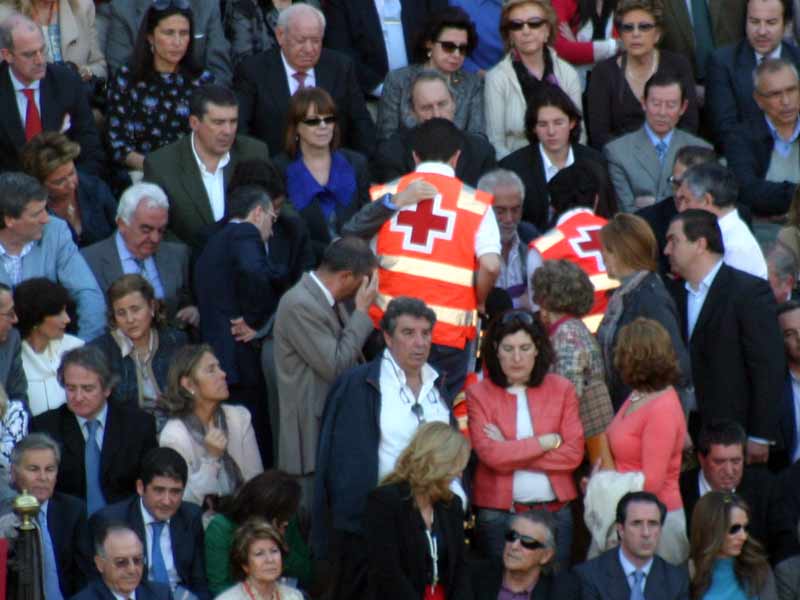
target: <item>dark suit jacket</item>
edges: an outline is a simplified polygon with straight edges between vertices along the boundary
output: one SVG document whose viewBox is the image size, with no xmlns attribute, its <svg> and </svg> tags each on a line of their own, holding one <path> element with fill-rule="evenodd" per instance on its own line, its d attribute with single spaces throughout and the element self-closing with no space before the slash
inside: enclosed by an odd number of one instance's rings
<svg viewBox="0 0 800 600">
<path fill-rule="evenodd" d="M 279 47 L 243 59 L 236 69 L 234 81 L 240 104 L 239 120 L 240 130 L 266 142 L 271 153 L 275 155 L 283 149 L 288 106 L 290 100 L 288 83 Z M 341 127 L 342 145 L 371 156 L 374 150 L 376 137 L 375 126 L 366 108 L 365 100 L 357 82 L 355 64 L 346 56 L 333 50 L 323 49 L 319 61 L 314 70 L 317 87 L 325 89 L 332 97 L 336 104 L 338 117 L 337 127 Z"/>
<path fill-rule="evenodd" d="M 619 548 L 613 548 L 595 558 L 575 567 L 574 571 L 580 578 L 582 600 L 623 600 L 631 597 L 631 590 L 619 560 Z M 656 555 L 645 584 L 644 596 L 649 600 L 689 600 L 689 580 L 686 568 L 671 565 Z"/>
<path fill-rule="evenodd" d="M 77 593 L 88 581 L 96 576 L 93 558 L 94 552 L 86 516 L 86 505 L 80 500 L 72 496 L 56 492 L 49 500 L 47 510 L 47 525 L 53 544 L 57 565 L 61 591 L 65 598 Z"/>
<path fill-rule="evenodd" d="M 366 536 L 369 557 L 368 570 L 368 597 L 377 600 L 404 600 L 423 597 L 425 585 L 430 582 L 426 577 L 429 549 L 423 520 L 414 503 L 409 484 L 403 482 L 378 487 L 369 494 L 364 515 L 364 530 L 373 533 Z M 439 577 L 447 592 L 447 600 L 459 600 L 472 597 L 471 583 L 464 555 L 465 550 L 463 522 L 463 512 L 460 499 L 455 495 L 449 503 L 438 502 L 434 507 L 434 528 L 442 532 L 438 541 L 446 544 L 447 567 L 439 571 Z"/>
<path fill-rule="evenodd" d="M 661 275 L 665 276 L 671 273 L 671 269 L 668 257 L 663 253 L 666 246 L 666 233 L 672 220 L 678 213 L 675 203 L 675 198 L 671 196 L 637 211 L 636 215 L 647 221 L 651 228 L 655 236 L 658 246 L 659 257 L 658 257 L 659 271 Z"/>
<path fill-rule="evenodd" d="M 259 353 L 251 344 L 235 341 L 231 333 L 230 319 L 242 317 L 252 329 L 259 329 L 277 307 L 278 297 L 274 290 L 272 280 L 278 276 L 279 269 L 274 268 L 268 259 L 263 241 L 256 227 L 248 222 L 228 224 L 209 239 L 195 266 L 195 289 L 200 315 L 201 338 L 212 346 L 230 383 L 251 386 L 261 381 Z"/>
<path fill-rule="evenodd" d="M 687 292 L 682 282 L 672 287 L 681 321 L 681 332 L 689 347 L 698 409 L 702 422 L 725 418 L 732 419 L 741 424 L 749 435 L 777 441 L 779 406 L 785 372 L 785 363 L 782 336 L 777 323 L 775 300 L 769 285 L 763 280 L 723 264 L 714 278 L 696 322 L 691 338 L 687 342 Z"/>
<path fill-rule="evenodd" d="M 69 127 L 65 133 L 72 140 L 80 144 L 81 154 L 75 162 L 80 169 L 92 174 L 98 175 L 103 173 L 105 156 L 84 87 L 78 75 L 71 69 L 62 65 L 48 64 L 45 76 L 40 83 L 40 108 L 43 131 L 61 131 L 68 117 Z M 0 67 L 0 171 L 21 171 L 19 151 L 25 144 L 25 126 L 17 105 L 16 96 L 9 74 L 9 66 L 4 61 Z"/>
<path fill-rule="evenodd" d="M 189 248 L 183 243 L 162 241 L 154 257 L 164 292 L 168 318 L 172 319 L 177 311 L 182 307 L 192 303 L 189 275 Z M 110 285 L 124 274 L 121 261 L 117 248 L 114 232 L 111 236 L 81 250 L 82 255 L 94 275 L 100 289 L 105 295 Z"/>
<path fill-rule="evenodd" d="M 157 184 L 164 189 L 170 200 L 169 223 L 169 231 L 183 242 L 193 247 L 198 248 L 196 236 L 202 226 L 214 223 L 213 215 L 208 197 L 191 145 L 191 135 L 186 135 L 177 141 L 149 154 L 144 161 L 144 179 Z M 266 146 L 261 142 L 239 134 L 230 150 L 230 162 L 222 171 L 226 188 L 238 163 L 245 160 L 257 159 L 268 160 L 269 152 Z"/>
<path fill-rule="evenodd" d="M 352 58 L 357 69 L 358 80 L 364 95 L 371 93 L 384 79 L 389 69 L 388 61 L 382 26 L 374 2 L 367 0 L 329 0 L 325 9 L 326 20 L 325 43 L 326 47 L 346 53 Z M 447 6 L 446 0 L 403 0 L 401 18 L 408 62 L 412 63 L 412 56 L 417 37 L 431 14 Z"/>
<path fill-rule="evenodd" d="M 142 581 L 139 586 L 135 589 L 136 600 L 172 600 L 172 595 L 168 586 L 154 582 Z M 102 580 L 98 579 L 93 581 L 79 593 L 71 598 L 71 600 L 115 600 L 115 597 Z"/>
<path fill-rule="evenodd" d="M 28 407 L 28 385 L 21 358 L 21 339 L 17 328 L 12 328 L 9 332 L 7 339 L 0 343 L 0 382 L 4 387 L 9 399 L 22 401 Z"/>
<path fill-rule="evenodd" d="M 373 165 L 373 174 L 378 182 L 387 182 L 414 171 L 415 167 L 411 147 L 411 136 L 413 130 L 403 129 L 396 132 L 390 137 L 379 144 Z M 481 176 L 497 167 L 494 148 L 485 137 L 463 131 L 464 138 L 461 153 L 455 169 L 455 176 L 468 185 L 475 187 Z"/>
<path fill-rule="evenodd" d="M 746 38 L 735 44 L 720 48 L 713 53 L 708 64 L 706 82 L 706 100 L 708 108 L 707 112 L 712 122 L 715 140 L 718 145 L 724 143 L 726 137 L 743 121 L 753 118 L 761 117 L 762 112 L 753 98 L 753 72 L 756 66 L 755 51 Z M 790 61 L 800 68 L 800 49 L 791 44 L 783 43 L 781 47 L 781 57 Z"/>
<path fill-rule="evenodd" d="M 117 502 L 135 493 L 135 482 L 139 475 L 141 459 L 151 449 L 157 446 L 155 424 L 152 416 L 140 410 L 109 404 L 101 451 L 100 482 L 107 503 Z M 62 453 L 56 487 L 58 491 L 85 499 L 86 488 L 85 462 L 84 457 L 85 441 L 76 417 L 65 404 L 57 408 L 45 412 L 31 419 L 30 431 L 49 433 L 61 445 Z"/>
<path fill-rule="evenodd" d="M 785 214 L 788 210 L 797 184 L 786 181 L 780 182 L 771 182 L 764 179 L 768 171 L 774 144 L 774 140 L 762 112 L 755 117 L 745 121 L 733 129 L 725 141 L 725 155 L 729 169 L 736 175 L 740 185 L 739 200 L 750 208 L 755 215 L 776 215 Z"/>
<path fill-rule="evenodd" d="M 797 541 L 797 512 L 792 520 L 791 512 L 783 501 L 781 483 L 773 477 L 767 469 L 761 466 L 745 466 L 743 472 L 742 480 L 735 493 L 743 498 L 750 507 L 750 534 L 763 545 L 768 552 L 771 562 L 775 564 L 788 557 L 800 553 L 800 547 Z M 686 517 L 687 533 L 691 532 L 693 510 L 699 498 L 699 488 L 698 479 L 700 468 L 695 468 L 681 473 L 679 483 Z"/>
<path fill-rule="evenodd" d="M 542 231 L 549 229 L 549 197 L 542 158 L 538 144 L 530 144 L 513 152 L 500 161 L 499 167 L 514 171 L 522 180 L 525 186 L 525 194 L 522 219 L 533 224 Z M 603 181 L 598 182 L 601 197 L 612 198 L 616 196 L 610 179 L 607 172 L 607 162 L 601 153 L 587 146 L 578 143 L 572 145 L 575 161 L 592 161 L 600 166 L 598 172 L 605 175 Z"/>
<path fill-rule="evenodd" d="M 793 390 L 791 374 L 787 371 L 784 380 L 780 402 L 779 433 L 780 435 L 777 446 L 770 449 L 769 464 L 770 469 L 775 472 L 781 472 L 792 464 L 792 458 L 798 442 L 798 425 L 795 414 Z M 791 294 L 793 301 L 795 293 Z"/>
<path fill-rule="evenodd" d="M 572 573 L 562 572 L 556 575 L 541 574 L 529 597 L 530 600 L 577 600 L 581 598 L 579 581 Z M 498 560 L 487 560 L 471 564 L 473 588 L 475 600 L 497 600 L 500 589 L 503 581 L 504 569 L 502 561 Z"/>
<path fill-rule="evenodd" d="M 80 247 L 84 247 L 100 241 L 110 235 L 116 227 L 117 200 L 108 186 L 102 179 L 87 173 L 79 173 L 79 182 L 77 192 L 77 198 L 81 219 L 82 231 L 79 236 L 68 221 L 67 222 L 76 245 Z"/>
<path fill-rule="evenodd" d="M 204 534 L 200 507 L 192 503 L 182 502 L 176 513 L 169 521 L 169 529 L 172 546 L 173 560 L 182 586 L 194 593 L 201 600 L 210 600 L 211 596 L 208 586 L 205 570 Z M 102 528 L 104 523 L 120 521 L 126 523 L 138 534 L 144 545 L 147 538 L 141 510 L 140 497 L 136 495 L 128 499 L 107 506 L 93 515 L 90 522 L 92 532 L 96 535 Z M 150 556 L 150 550 L 145 548 L 145 557 Z M 146 570 L 143 577 L 147 577 Z"/>
</svg>

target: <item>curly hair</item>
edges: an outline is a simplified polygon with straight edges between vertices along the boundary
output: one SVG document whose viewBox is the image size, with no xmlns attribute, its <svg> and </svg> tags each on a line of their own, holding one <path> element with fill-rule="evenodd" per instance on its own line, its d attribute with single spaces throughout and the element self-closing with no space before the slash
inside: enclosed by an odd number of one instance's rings
<svg viewBox="0 0 800 600">
<path fill-rule="evenodd" d="M 286 558 L 289 550 L 284 538 L 277 529 L 262 518 L 255 517 L 249 519 L 235 530 L 233 541 L 230 552 L 230 562 L 231 574 L 236 581 L 242 581 L 246 579 L 247 575 L 244 569 L 248 562 L 251 545 L 257 541 L 264 540 L 272 540 L 280 550 L 282 559 Z"/>
<path fill-rule="evenodd" d="M 605 251 L 615 256 L 620 264 L 635 271 L 646 271 L 655 272 L 657 268 L 658 246 L 655 236 L 649 224 L 641 217 L 627 213 L 617 213 L 600 231 L 600 241 Z"/>
<path fill-rule="evenodd" d="M 455 472 L 463 471 L 467 464 L 470 454 L 470 445 L 466 438 L 456 429 L 444 422 L 435 421 L 421 425 L 405 449 L 398 458 L 393 471 L 383 480 L 382 485 L 407 481 L 413 494 L 428 497 L 432 503 L 440 500 L 449 501 L 453 494 L 449 487 Z"/>
<path fill-rule="evenodd" d="M 635 10 L 644 11 L 652 16 L 657 27 L 661 27 L 663 20 L 663 4 L 661 0 L 619 0 L 615 14 L 615 23 L 618 28 L 622 22 L 623 17 L 628 13 Z"/>
<path fill-rule="evenodd" d="M 182 381 L 184 377 L 194 378 L 199 363 L 205 354 L 214 354 L 212 347 L 206 343 L 197 345 L 188 345 L 179 349 L 174 358 L 168 372 L 166 391 L 158 399 L 158 404 L 162 406 L 170 416 L 175 417 L 186 416 L 194 411 L 195 397 L 183 386 Z"/>
<path fill-rule="evenodd" d="M 514 309 L 500 314 L 490 322 L 481 346 L 481 354 L 490 379 L 496 385 L 504 388 L 508 386 L 508 380 L 501 367 L 498 355 L 499 346 L 503 339 L 520 331 L 525 331 L 531 338 L 537 350 L 537 354 L 534 366 L 527 383 L 527 387 L 536 387 L 541 384 L 554 361 L 554 354 L 550 340 L 545 328 L 537 316 L 530 311 L 522 309 Z"/>
<path fill-rule="evenodd" d="M 677 382 L 680 373 L 676 355 L 671 338 L 665 328 L 657 321 L 639 316 L 633 321 L 621 328 L 615 344 L 613 362 L 624 383 L 634 390 L 642 392 L 658 391 Z"/>
<path fill-rule="evenodd" d="M 20 155 L 20 159 L 24 172 L 34 177 L 42 183 L 58 168 L 76 159 L 79 155 L 81 150 L 79 144 L 71 140 L 63 133 L 52 131 L 46 131 L 35 136 L 23 146 Z"/>
<path fill-rule="evenodd" d="M 565 260 L 546 260 L 541 267 L 534 272 L 531 282 L 534 290 L 534 301 L 543 308 L 549 311 L 563 313 L 581 318 L 588 313 L 594 302 L 594 288 L 588 276 L 582 269 L 572 262 Z"/>
<path fill-rule="evenodd" d="M 163 302 L 156 297 L 153 287 L 145 278 L 138 274 L 127 274 L 116 279 L 109 287 L 107 293 L 107 321 L 109 328 L 113 329 L 117 327 L 114 304 L 125 296 L 135 293 L 139 293 L 147 304 L 154 307 L 154 314 L 152 319 L 151 326 L 157 329 L 163 329 L 167 324 L 166 308 Z"/>
<path fill-rule="evenodd" d="M 729 530 L 733 508 L 738 508 L 747 513 L 749 520 L 751 513 L 749 507 L 743 499 L 735 494 L 711 491 L 699 499 L 692 513 L 692 528 L 690 538 L 690 558 L 696 570 L 691 581 L 691 595 L 694 600 L 702 598 L 711 585 L 713 567 L 719 556 Z M 770 567 L 761 544 L 752 537 L 748 536 L 739 555 L 734 558 L 734 571 L 738 582 L 746 591 L 748 597 L 757 597 L 768 579 Z"/>
<path fill-rule="evenodd" d="M 23 339 L 27 338 L 32 331 L 48 317 L 58 315 L 66 309 L 69 313 L 74 307 L 74 303 L 66 288 L 60 284 L 43 277 L 26 279 L 16 287 L 13 293 L 15 308 L 18 319 L 17 327 Z"/>
<path fill-rule="evenodd" d="M 474 23 L 466 12 L 458 6 L 448 6 L 432 13 L 417 36 L 412 50 L 412 63 L 421 64 L 427 62 L 429 50 L 427 44 L 435 42 L 444 29 L 455 29 L 467 32 L 467 50 L 466 54 L 470 54 L 478 44 L 478 37 Z"/>
<path fill-rule="evenodd" d="M 530 5 L 536 6 L 540 8 L 544 14 L 545 19 L 548 23 L 549 33 L 546 44 L 550 45 L 554 43 L 557 35 L 558 27 L 558 18 L 554 8 L 549 0 L 505 0 L 501 13 L 499 26 L 501 38 L 506 52 L 511 51 L 510 34 L 510 13 L 516 8 L 521 6 Z"/>
<path fill-rule="evenodd" d="M 286 128 L 284 140 L 284 149 L 288 156 L 294 160 L 300 148 L 298 131 L 299 124 L 305 119 L 309 110 L 313 105 L 318 115 L 330 115 L 337 116 L 337 107 L 335 101 L 326 90 L 318 87 L 311 87 L 298 90 L 291 98 L 286 117 Z M 334 131 L 330 146 L 331 151 L 336 150 L 340 144 L 341 130 L 338 123 L 333 124 Z"/>
</svg>

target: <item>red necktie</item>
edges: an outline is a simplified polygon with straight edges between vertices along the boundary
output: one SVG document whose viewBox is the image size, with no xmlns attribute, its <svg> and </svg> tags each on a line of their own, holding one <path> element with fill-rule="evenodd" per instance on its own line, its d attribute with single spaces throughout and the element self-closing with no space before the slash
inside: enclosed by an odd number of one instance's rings
<svg viewBox="0 0 800 600">
<path fill-rule="evenodd" d="M 298 86 L 297 91 L 301 90 L 305 88 L 305 81 L 307 77 L 307 72 L 298 71 L 292 74 L 293 78 L 298 82 Z"/>
<path fill-rule="evenodd" d="M 26 88 L 22 90 L 26 97 L 27 101 L 25 128 L 25 137 L 27 141 L 42 132 L 42 125 L 39 111 L 36 105 L 34 96 L 35 90 L 30 88 Z"/>
</svg>

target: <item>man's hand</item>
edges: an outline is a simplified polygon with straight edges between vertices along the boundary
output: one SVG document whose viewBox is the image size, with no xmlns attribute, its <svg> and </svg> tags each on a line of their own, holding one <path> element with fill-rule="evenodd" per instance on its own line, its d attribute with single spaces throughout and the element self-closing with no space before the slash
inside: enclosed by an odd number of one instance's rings
<svg viewBox="0 0 800 600">
<path fill-rule="evenodd" d="M 355 296 L 355 309 L 367 313 L 370 307 L 375 300 L 377 295 L 378 283 L 378 277 L 377 270 L 369 276 L 364 276 L 361 284 Z"/>
<path fill-rule="evenodd" d="M 255 338 L 257 332 L 246 323 L 242 317 L 231 319 L 231 334 L 237 342 L 242 342 L 246 343 Z"/>
<path fill-rule="evenodd" d="M 747 464 L 758 464 L 767 463 L 769 456 L 769 445 L 761 443 L 748 439 L 746 449 L 746 454 Z"/>
<path fill-rule="evenodd" d="M 393 196 L 392 201 L 399 209 L 407 206 L 412 206 L 425 199 L 430 199 L 434 197 L 439 193 L 436 187 L 423 179 L 419 179 L 412 182 L 402 191 Z"/>
<path fill-rule="evenodd" d="M 183 308 L 176 312 L 176 318 L 185 323 L 194 327 L 198 327 L 200 320 L 199 309 L 195 306 L 191 305 Z"/>
</svg>

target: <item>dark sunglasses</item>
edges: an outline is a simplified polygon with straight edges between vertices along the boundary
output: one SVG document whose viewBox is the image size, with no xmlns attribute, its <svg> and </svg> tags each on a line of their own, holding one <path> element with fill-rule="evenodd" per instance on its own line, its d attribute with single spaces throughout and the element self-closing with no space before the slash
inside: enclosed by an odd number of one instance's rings
<svg viewBox="0 0 800 600">
<path fill-rule="evenodd" d="M 505 541 L 512 543 L 518 540 L 524 548 L 528 550 L 535 550 L 545 548 L 545 544 L 530 536 L 520 534 L 520 533 L 513 529 L 508 529 L 505 534 Z"/>
<path fill-rule="evenodd" d="M 169 8 L 174 7 L 180 10 L 186 10 L 190 9 L 190 4 L 189 0 L 153 0 L 152 6 L 157 10 L 165 10 Z"/>
<path fill-rule="evenodd" d="M 508 26 L 509 30 L 517 32 L 522 30 L 526 26 L 533 30 L 539 29 L 544 25 L 548 24 L 548 21 L 545 19 L 538 19 L 534 18 L 523 21 L 515 19 L 510 20 Z"/>
<path fill-rule="evenodd" d="M 681 186 L 683 180 L 680 178 L 675 177 L 674 175 L 670 175 L 667 181 L 673 188 L 677 188 Z"/>
<path fill-rule="evenodd" d="M 454 42 L 450 41 L 438 41 L 438 39 L 435 43 L 440 45 L 443 51 L 447 54 L 452 54 L 458 52 L 462 56 L 466 56 L 468 49 L 468 44 L 458 44 Z"/>
<path fill-rule="evenodd" d="M 140 567 L 144 564 L 144 560 L 142 556 L 137 556 L 135 557 L 119 557 L 112 560 L 113 565 L 117 568 L 120 569 L 126 568 L 131 565 L 135 567 Z"/>
<path fill-rule="evenodd" d="M 749 525 L 739 524 L 734 524 L 729 528 L 728 533 L 731 535 L 737 535 L 740 531 L 744 531 L 745 533 L 749 533 Z"/>
<path fill-rule="evenodd" d="M 308 126 L 314 127 L 319 126 L 325 124 L 330 124 L 332 125 L 336 123 L 337 119 L 335 115 L 324 117 L 315 117 L 302 120 L 302 123 Z"/>
<path fill-rule="evenodd" d="M 641 22 L 639 23 L 627 23 L 621 24 L 619 28 L 621 32 L 627 33 L 631 33 L 637 30 L 644 33 L 652 31 L 657 26 L 653 23 L 645 22 Z"/>
<path fill-rule="evenodd" d="M 506 325 L 516 321 L 524 324 L 530 326 L 534 325 L 534 316 L 529 312 L 525 310 L 509 310 L 502 315 L 500 322 L 502 325 Z"/>
</svg>

